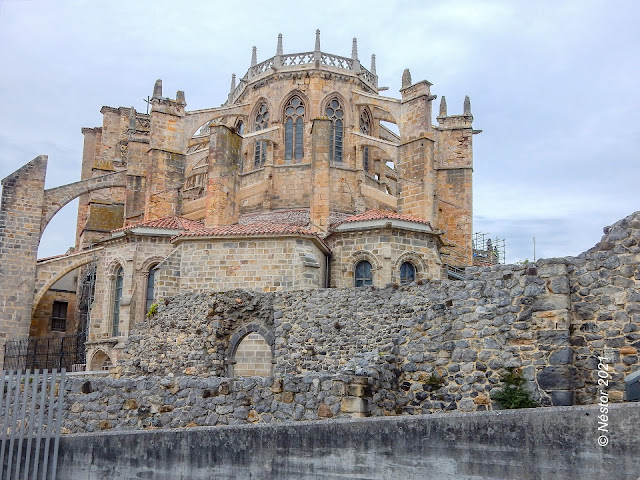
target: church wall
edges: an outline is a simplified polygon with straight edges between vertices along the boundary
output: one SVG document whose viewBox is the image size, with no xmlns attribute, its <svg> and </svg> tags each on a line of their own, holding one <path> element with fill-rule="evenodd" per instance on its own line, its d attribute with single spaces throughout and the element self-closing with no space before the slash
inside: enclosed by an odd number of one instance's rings
<svg viewBox="0 0 640 480">
<path fill-rule="evenodd" d="M 260 291 L 275 291 L 324 287 L 324 254 L 311 240 L 288 237 L 275 237 L 277 238 L 214 239 L 192 240 L 180 243 L 177 247 L 180 251 L 180 265 L 179 292 L 225 291 L 237 288 Z M 305 252 L 316 257 L 316 265 L 306 266 L 302 256 Z M 162 283 L 158 289 L 158 298 L 162 298 L 166 291 Z M 160 272 L 160 283 L 166 278 L 164 272 Z"/>
<path fill-rule="evenodd" d="M 29 336 L 34 337 L 65 335 L 77 333 L 78 329 L 76 313 L 76 292 L 49 290 L 44 294 L 39 303 L 32 318 Z M 52 315 L 54 302 L 63 302 L 67 303 L 67 312 L 66 327 L 65 331 L 52 331 Z"/>
<path fill-rule="evenodd" d="M 434 236 L 426 233 L 387 228 L 352 232 L 342 232 L 334 233 L 326 239 L 332 251 L 331 270 L 331 286 L 341 288 L 353 287 L 355 266 L 360 260 L 368 260 L 372 266 L 374 286 L 381 287 L 394 283 L 399 283 L 399 260 L 404 256 L 417 267 L 417 279 L 429 280 L 442 278 L 442 264 L 437 249 L 437 241 Z"/>
<path fill-rule="evenodd" d="M 160 263 L 171 253 L 174 247 L 169 242 L 169 237 L 129 236 L 107 243 L 98 262 L 94 302 L 91 312 L 91 324 L 89 336 L 89 341 L 112 338 L 112 324 L 115 274 L 118 266 L 122 266 L 125 272 L 124 279 L 123 298 L 120 308 L 120 336 L 127 336 L 131 327 L 145 318 L 146 284 L 149 269 L 152 265 Z"/>
</svg>

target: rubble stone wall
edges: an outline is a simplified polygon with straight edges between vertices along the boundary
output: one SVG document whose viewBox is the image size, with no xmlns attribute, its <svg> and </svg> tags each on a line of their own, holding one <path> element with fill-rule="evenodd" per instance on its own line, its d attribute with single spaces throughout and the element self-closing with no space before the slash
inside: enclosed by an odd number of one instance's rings
<svg viewBox="0 0 640 480">
<path fill-rule="evenodd" d="M 611 402 L 623 400 L 623 377 L 636 369 L 639 324 L 638 303 L 640 212 L 611 226 L 602 241 L 593 249 L 577 257 L 540 260 L 532 264 L 468 268 L 466 281 L 437 281 L 400 287 L 332 289 L 263 293 L 239 290 L 220 293 L 180 294 L 160 306 L 156 316 L 135 327 L 127 341 L 120 364 L 89 394 L 80 395 L 72 384 L 68 401 L 96 411 L 105 428 L 137 428 L 148 425 L 140 420 L 140 406 L 153 400 L 159 425 L 207 425 L 232 421 L 257 422 L 350 416 L 416 414 L 444 411 L 478 411 L 499 408 L 490 395 L 501 386 L 499 379 L 506 367 L 520 368 L 532 397 L 544 406 L 598 403 L 598 357 L 607 356 L 611 377 L 608 390 Z M 273 376 L 226 379 L 239 343 L 251 333 L 259 333 L 273 349 Z M 230 393 L 218 393 L 216 403 L 203 402 L 204 390 L 212 391 L 226 381 Z M 97 418 L 87 412 L 84 422 L 72 427 L 80 431 Z M 125 401 L 137 401 L 136 412 L 124 412 Z M 160 409 L 180 412 L 162 418 Z M 234 416 L 237 407 L 247 407 Z"/>
</svg>

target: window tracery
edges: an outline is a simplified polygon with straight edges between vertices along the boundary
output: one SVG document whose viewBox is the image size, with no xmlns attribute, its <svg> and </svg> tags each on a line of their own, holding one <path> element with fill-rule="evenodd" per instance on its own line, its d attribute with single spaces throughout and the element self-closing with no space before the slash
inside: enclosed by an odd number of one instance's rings
<svg viewBox="0 0 640 480">
<path fill-rule="evenodd" d="M 364 108 L 361 112 L 360 117 L 360 132 L 366 135 L 371 136 L 371 117 L 368 109 Z M 363 167 L 365 171 L 369 171 L 369 147 L 365 146 L 363 149 Z"/>
<path fill-rule="evenodd" d="M 330 161 L 339 163 L 343 161 L 343 139 L 344 129 L 343 125 L 344 119 L 344 111 L 337 98 L 335 98 L 330 101 L 325 110 L 325 114 L 332 122 L 330 138 Z"/>
<path fill-rule="evenodd" d="M 254 123 L 254 130 L 259 131 L 267 128 L 269 120 L 269 112 L 266 104 L 262 103 L 258 109 Z M 266 156 L 267 142 L 263 140 L 259 140 L 255 143 L 254 160 L 254 168 L 259 168 L 263 166 L 266 160 Z"/>
<path fill-rule="evenodd" d="M 303 146 L 304 118 L 305 112 L 305 107 L 300 97 L 296 95 L 291 98 L 285 107 L 285 162 L 299 161 L 304 157 Z"/>
</svg>

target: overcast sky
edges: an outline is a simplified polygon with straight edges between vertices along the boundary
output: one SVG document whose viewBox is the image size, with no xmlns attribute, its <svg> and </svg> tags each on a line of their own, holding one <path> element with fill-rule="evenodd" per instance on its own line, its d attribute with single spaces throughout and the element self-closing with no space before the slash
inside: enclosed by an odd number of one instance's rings
<svg viewBox="0 0 640 480">
<path fill-rule="evenodd" d="M 461 114 L 464 94 L 471 98 L 474 127 L 484 132 L 474 137 L 474 229 L 506 240 L 508 262 L 534 258 L 532 237 L 536 238 L 536 258 L 575 255 L 593 246 L 601 238 L 602 228 L 637 210 L 640 133 L 640 91 L 638 87 L 640 72 L 640 1 L 393 1 L 235 2 L 213 0 L 196 2 L 138 1 L 0 0 L 0 177 L 4 177 L 39 154 L 49 155 L 47 188 L 79 180 L 83 137 L 80 128 L 102 126 L 101 106 L 133 106 L 145 112 L 144 98 L 151 94 L 155 79 L 163 79 L 165 97 L 184 89 L 189 110 L 218 106 L 227 99 L 231 73 L 243 76 L 250 63 L 252 45 L 258 46 L 258 62 L 274 55 L 278 33 L 283 33 L 285 54 L 313 50 L 315 28 L 321 29 L 322 51 L 350 57 L 352 37 L 358 38 L 360 60 L 368 68 L 371 53 L 376 53 L 379 85 L 390 87 L 385 95 L 399 97 L 402 70 L 410 67 L 414 83 L 425 78 L 433 83 L 432 93 L 446 96 L 450 114 Z M 39 253 L 41 257 L 65 252 L 74 242 L 76 202 L 58 213 L 45 232 Z"/>
</svg>

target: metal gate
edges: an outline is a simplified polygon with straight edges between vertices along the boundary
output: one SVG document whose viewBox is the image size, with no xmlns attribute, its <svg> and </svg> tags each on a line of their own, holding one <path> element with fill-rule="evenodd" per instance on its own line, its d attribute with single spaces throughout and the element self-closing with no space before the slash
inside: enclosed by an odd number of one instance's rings
<svg viewBox="0 0 640 480">
<path fill-rule="evenodd" d="M 42 372 L 27 370 L 3 370 L 0 374 L 0 421 L 2 429 L 0 433 L 1 440 L 0 451 L 0 480 L 37 480 L 56 479 L 57 461 L 64 395 L 66 370 L 48 372 L 45 368 Z"/>
</svg>

